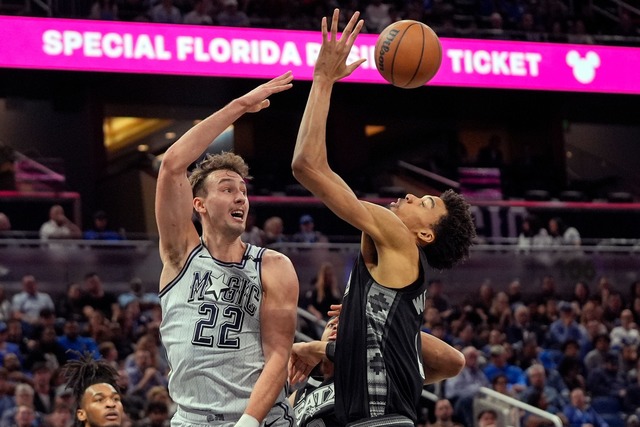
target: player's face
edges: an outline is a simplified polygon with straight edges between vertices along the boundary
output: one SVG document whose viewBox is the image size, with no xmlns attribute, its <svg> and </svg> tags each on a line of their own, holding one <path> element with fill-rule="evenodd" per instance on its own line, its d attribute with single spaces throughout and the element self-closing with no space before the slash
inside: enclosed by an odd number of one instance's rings
<svg viewBox="0 0 640 427">
<path fill-rule="evenodd" d="M 403 222 L 410 230 L 416 230 L 427 233 L 431 232 L 431 236 L 424 236 L 422 237 L 433 239 L 432 230 L 434 226 L 447 211 L 443 201 L 439 197 L 428 195 L 419 198 L 412 194 L 407 194 L 405 198 L 399 199 L 395 202 L 391 203 L 390 208 Z"/>
<path fill-rule="evenodd" d="M 82 422 L 85 427 L 120 427 L 123 421 L 124 413 L 120 395 L 112 385 L 104 383 L 99 383 L 91 386 L 86 389 L 82 399 L 81 406 L 76 413 L 78 420 Z"/>
<path fill-rule="evenodd" d="M 340 319 L 337 317 L 332 317 L 327 323 L 321 338 L 321 341 L 335 341 L 337 336 L 338 320 Z"/>
<path fill-rule="evenodd" d="M 201 205 L 195 202 L 196 208 L 202 217 L 208 217 L 211 223 L 216 227 L 230 228 L 239 233 L 243 232 L 245 228 L 249 207 L 246 184 L 242 177 L 238 173 L 228 170 L 218 170 L 210 174 L 207 178 L 208 182 L 207 184 L 208 192 L 205 198 L 196 198 L 202 201 Z"/>
</svg>

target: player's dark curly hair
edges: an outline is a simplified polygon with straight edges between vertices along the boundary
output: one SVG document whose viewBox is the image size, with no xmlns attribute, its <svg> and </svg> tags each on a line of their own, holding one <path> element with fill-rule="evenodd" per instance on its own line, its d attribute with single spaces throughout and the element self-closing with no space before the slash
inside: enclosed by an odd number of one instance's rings
<svg viewBox="0 0 640 427">
<path fill-rule="evenodd" d="M 119 393 L 120 391 L 117 383 L 118 375 L 118 371 L 104 360 L 96 360 L 91 353 L 81 354 L 79 360 L 70 360 L 63 366 L 62 371 L 63 377 L 67 380 L 66 388 L 72 390 L 77 406 L 81 405 L 83 395 L 87 388 L 95 384 L 105 383 L 112 385 Z"/>
<path fill-rule="evenodd" d="M 223 153 L 213 155 L 209 154 L 199 163 L 189 176 L 189 180 L 192 188 L 192 192 L 194 197 L 202 196 L 206 195 L 206 188 L 204 184 L 207 177 L 213 172 L 217 170 L 229 170 L 238 173 L 243 179 L 249 179 L 249 169 L 243 158 L 231 152 L 221 152 Z"/>
<path fill-rule="evenodd" d="M 468 257 L 470 248 L 476 235 L 475 225 L 470 210 L 470 206 L 463 197 L 452 190 L 447 190 L 440 196 L 447 210 L 447 214 L 442 216 L 440 220 L 433 227 L 435 238 L 432 243 L 424 246 L 423 250 L 426 254 L 429 265 L 434 268 L 439 270 L 452 268 L 458 262 Z"/>
</svg>

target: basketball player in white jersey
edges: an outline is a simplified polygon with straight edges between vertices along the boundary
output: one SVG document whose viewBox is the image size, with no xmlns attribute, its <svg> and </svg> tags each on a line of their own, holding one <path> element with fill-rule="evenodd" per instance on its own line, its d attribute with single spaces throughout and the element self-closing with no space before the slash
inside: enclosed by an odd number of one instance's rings
<svg viewBox="0 0 640 427">
<path fill-rule="evenodd" d="M 345 63 L 364 23 L 356 11 L 338 38 L 339 10 L 335 9 L 329 31 L 326 17 L 322 21 L 322 45 L 315 65 L 312 85 L 300 126 L 292 161 L 292 170 L 297 180 L 317 197 L 338 216 L 362 232 L 360 251 L 345 291 L 335 347 L 335 413 L 339 425 L 368 426 L 379 425 L 414 426 L 417 420 L 417 408 L 426 375 L 421 356 L 422 346 L 420 331 L 427 292 L 429 266 L 439 269 L 451 268 L 455 263 L 467 256 L 475 234 L 475 229 L 468 205 L 461 197 L 449 189 L 439 197 L 428 195 L 417 197 L 411 194 L 391 204 L 389 208 L 359 200 L 343 179 L 330 168 L 327 158 L 326 128 L 332 90 L 335 82 L 351 74 L 366 60 L 361 58 L 350 64 Z"/>
<path fill-rule="evenodd" d="M 282 427 L 294 425 L 291 409 L 285 397 L 286 368 L 295 332 L 299 281 L 290 260 L 280 253 L 248 244 L 241 240 L 249 210 L 246 183 L 248 168 L 241 157 L 231 153 L 207 156 L 188 177 L 187 170 L 205 151 L 213 140 L 245 113 L 259 111 L 269 106 L 269 96 L 291 88 L 292 75 L 289 71 L 234 100 L 189 130 L 166 151 L 159 171 L 155 209 L 160 238 L 159 247 L 163 268 L 160 280 L 160 297 L 163 317 L 160 330 L 170 367 L 168 389 L 178 408 L 171 422 L 172 427 L 193 426 L 255 427 L 264 422 L 265 426 Z M 191 219 L 194 209 L 202 224 L 202 236 L 199 235 Z"/>
</svg>

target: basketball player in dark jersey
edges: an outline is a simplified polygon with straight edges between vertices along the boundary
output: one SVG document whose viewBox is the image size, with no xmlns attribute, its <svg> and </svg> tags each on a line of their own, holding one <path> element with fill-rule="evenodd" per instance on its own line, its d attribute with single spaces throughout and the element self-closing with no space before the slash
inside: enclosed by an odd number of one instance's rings
<svg viewBox="0 0 640 427">
<path fill-rule="evenodd" d="M 303 387 L 297 390 L 290 397 L 296 418 L 299 427 L 328 427 L 341 425 L 336 417 L 335 406 L 334 363 L 327 358 L 326 352 L 327 344 L 335 341 L 337 334 L 338 322 L 339 318 L 335 315 L 327 323 L 320 341 L 300 342 L 293 345 L 289 366 L 289 373 L 290 383 L 294 386 L 302 381 L 306 381 Z M 422 332 L 422 356 L 425 369 L 425 379 L 424 384 L 431 384 L 457 375 L 464 366 L 464 357 L 459 351 L 432 335 Z M 312 367 L 320 364 L 322 378 L 308 377 L 307 367 Z"/>
<path fill-rule="evenodd" d="M 402 426 L 414 425 L 425 374 L 422 363 L 420 330 L 427 290 L 428 266 L 438 269 L 450 268 L 468 255 L 475 233 L 469 206 L 462 197 L 450 190 L 438 197 L 430 195 L 419 197 L 409 194 L 393 203 L 387 208 L 359 200 L 343 179 L 332 170 L 327 162 L 326 127 L 332 90 L 335 82 L 351 74 L 366 59 L 359 59 L 349 65 L 345 62 L 364 23 L 356 11 L 338 38 L 339 10 L 335 9 L 329 31 L 326 17 L 322 21 L 322 45 L 315 67 L 310 93 L 300 127 L 292 160 L 293 174 L 302 185 L 309 190 L 337 215 L 362 232 L 360 252 L 345 291 L 335 351 L 335 366 L 336 416 L 342 424 L 366 425 L 370 422 Z"/>
</svg>

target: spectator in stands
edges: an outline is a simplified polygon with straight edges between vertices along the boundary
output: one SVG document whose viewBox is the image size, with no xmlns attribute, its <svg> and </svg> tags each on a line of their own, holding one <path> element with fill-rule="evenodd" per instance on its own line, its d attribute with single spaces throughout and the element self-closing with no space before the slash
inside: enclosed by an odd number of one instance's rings
<svg viewBox="0 0 640 427">
<path fill-rule="evenodd" d="M 542 393 L 548 406 L 546 410 L 554 414 L 561 412 L 566 404 L 568 403 L 561 394 L 555 388 L 548 385 L 546 381 L 546 372 L 544 366 L 540 364 L 533 364 L 527 369 L 526 373 L 529 381 L 529 385 L 520 395 L 520 400 L 527 401 L 533 393 Z"/>
<path fill-rule="evenodd" d="M 130 392 L 130 383 L 127 370 L 123 368 L 118 370 L 117 384 L 120 390 L 125 412 L 130 419 L 134 422 L 140 420 L 142 417 L 146 403 L 144 397 Z"/>
<path fill-rule="evenodd" d="M 22 291 L 14 295 L 12 299 L 12 307 L 13 317 L 20 320 L 28 325 L 35 325 L 39 319 L 41 310 L 46 308 L 54 311 L 55 307 L 51 297 L 48 293 L 38 291 L 38 285 L 37 281 L 33 275 L 28 274 L 22 277 L 21 281 L 22 287 Z"/>
<path fill-rule="evenodd" d="M 15 168 L 16 154 L 14 148 L 0 141 L 0 191 L 13 191 L 17 190 L 15 176 Z"/>
<path fill-rule="evenodd" d="M 239 5 L 237 0 L 222 0 L 223 9 L 215 16 L 216 23 L 221 26 L 238 27 L 250 27 L 250 20 L 244 11 L 239 9 Z"/>
<path fill-rule="evenodd" d="M 172 24 L 182 23 L 182 15 L 180 11 L 174 4 L 173 0 L 162 0 L 150 9 L 149 14 L 150 18 L 152 22 L 161 23 L 174 23 Z"/>
<path fill-rule="evenodd" d="M 307 243 L 328 242 L 327 238 L 320 232 L 315 229 L 314 221 L 312 215 L 305 214 L 300 217 L 299 222 L 299 231 L 293 235 L 292 240 L 295 242 L 303 243 Z"/>
<path fill-rule="evenodd" d="M 92 338 L 99 344 L 106 341 L 112 341 L 113 339 L 111 323 L 100 310 L 92 310 L 88 317 L 88 322 L 82 333 L 84 335 Z"/>
<path fill-rule="evenodd" d="M 93 19 L 107 21 L 114 21 L 119 20 L 118 10 L 118 6 L 115 0 L 96 0 L 92 5 L 91 10 L 89 15 L 89 19 Z"/>
<path fill-rule="evenodd" d="M 604 311 L 603 309 L 602 319 L 604 323 L 608 330 L 611 330 L 620 323 L 620 320 L 624 306 L 622 300 L 622 296 L 620 292 L 616 290 L 610 290 L 608 297 L 603 301 Z"/>
<path fill-rule="evenodd" d="M 276 216 L 272 216 L 264 222 L 263 228 L 265 235 L 265 245 L 269 245 L 275 243 L 279 243 L 288 241 L 288 238 L 284 234 L 284 224 L 282 218 Z"/>
<path fill-rule="evenodd" d="M 52 414 L 47 415 L 44 420 L 44 425 L 47 427 L 69 427 L 73 425 L 73 411 L 71 406 L 61 402 L 55 404 Z"/>
<path fill-rule="evenodd" d="M 124 238 L 123 234 L 109 228 L 109 220 L 105 211 L 99 210 L 94 213 L 93 218 L 93 227 L 87 230 L 83 234 L 83 238 L 86 240 L 121 240 Z"/>
<path fill-rule="evenodd" d="M 597 294 L 598 298 L 597 301 L 599 301 L 603 307 L 606 306 L 609 295 L 613 292 L 615 287 L 608 276 L 604 275 L 599 278 L 597 285 Z"/>
<path fill-rule="evenodd" d="M 473 398 L 478 390 L 482 387 L 490 387 L 491 385 L 487 377 L 480 367 L 481 352 L 475 347 L 469 346 L 461 350 L 465 358 L 465 365 L 462 370 L 458 375 L 447 380 L 444 386 L 445 396 L 451 401 L 456 403 L 461 399 L 467 397 Z"/>
<path fill-rule="evenodd" d="M 608 427 L 608 425 L 603 418 L 588 405 L 584 390 L 580 388 L 576 388 L 571 391 L 570 396 L 570 402 L 564 407 L 563 412 L 567 420 L 569 427 L 582 427 L 586 426 L 601 427 Z"/>
<path fill-rule="evenodd" d="M 586 378 L 585 380 L 586 369 L 582 360 L 580 357 L 580 349 L 578 343 L 574 340 L 566 340 L 562 349 L 563 354 L 562 357 L 558 363 L 557 370 L 563 382 L 569 391 L 577 387 L 586 388 Z"/>
<path fill-rule="evenodd" d="M 592 398 L 600 396 L 607 397 L 611 397 L 621 401 L 624 397 L 626 393 L 627 382 L 623 373 L 619 372 L 619 356 L 613 352 L 609 352 L 605 358 L 603 366 L 594 368 L 592 371 L 588 372 L 587 381 L 587 389 Z"/>
<path fill-rule="evenodd" d="M 542 247 L 547 246 L 550 242 L 547 230 L 541 226 L 539 219 L 534 215 L 530 215 L 523 219 L 521 226 L 521 230 L 518 237 L 518 247 L 523 250 L 526 250 L 532 247 Z"/>
<path fill-rule="evenodd" d="M 100 356 L 97 343 L 92 338 L 80 336 L 80 327 L 77 321 L 69 318 L 64 325 L 64 335 L 58 338 L 58 342 L 64 347 L 69 360 L 78 360 L 83 353 L 87 352 L 93 354 L 94 358 L 98 359 Z"/>
<path fill-rule="evenodd" d="M 0 417 L 5 410 L 14 406 L 15 405 L 14 400 L 13 394 L 14 390 L 14 384 L 8 381 L 8 373 L 6 368 L 0 366 Z"/>
<path fill-rule="evenodd" d="M 34 392 L 34 409 L 43 414 L 48 414 L 52 412 L 54 408 L 55 398 L 55 390 L 51 385 L 52 371 L 46 362 L 38 362 L 33 365 L 32 370 L 33 375 L 32 379 Z"/>
<path fill-rule="evenodd" d="M 471 322 L 465 321 L 460 324 L 457 332 L 452 339 L 452 346 L 455 348 L 460 350 L 466 347 L 471 346 L 477 346 L 477 341 L 474 327 Z"/>
<path fill-rule="evenodd" d="M 313 289 L 309 290 L 305 295 L 306 305 L 306 309 L 315 316 L 318 321 L 325 322 L 329 320 L 328 311 L 329 313 L 331 305 L 340 304 L 342 300 L 342 294 L 333 265 L 328 261 L 322 263 L 313 282 Z M 319 338 L 324 330 L 324 324 L 316 324 L 316 329 L 315 338 Z"/>
<path fill-rule="evenodd" d="M 427 306 L 424 311 L 423 317 L 424 321 L 421 329 L 424 332 L 431 333 L 434 326 L 442 323 L 442 319 L 439 310 L 435 307 Z"/>
<path fill-rule="evenodd" d="M 433 306 L 438 309 L 442 318 L 447 319 L 451 315 L 452 311 L 451 304 L 448 297 L 444 294 L 443 287 L 443 283 L 441 279 L 430 279 L 428 287 L 428 297 L 431 301 Z"/>
<path fill-rule="evenodd" d="M 0 284 L 0 321 L 6 321 L 11 318 L 12 314 L 12 307 L 11 302 L 6 293 L 4 285 Z"/>
<path fill-rule="evenodd" d="M 82 236 L 82 232 L 78 226 L 65 216 L 64 210 L 62 206 L 57 204 L 52 206 L 49 211 L 49 220 L 42 224 L 39 231 L 39 235 L 41 240 L 58 239 L 77 239 Z"/>
<path fill-rule="evenodd" d="M 169 410 L 166 403 L 159 401 L 148 401 L 145 412 L 146 416 L 141 420 L 135 423 L 135 427 L 170 427 L 171 423 L 170 422 Z"/>
<path fill-rule="evenodd" d="M 477 427 L 498 427 L 498 416 L 496 411 L 492 409 L 483 409 L 478 413 L 477 418 Z"/>
<path fill-rule="evenodd" d="M 512 313 L 510 308 L 508 295 L 504 291 L 500 291 L 495 295 L 488 313 L 489 316 L 488 321 L 490 327 L 495 327 L 502 331 L 503 331 L 507 328 L 511 321 L 511 317 Z"/>
<path fill-rule="evenodd" d="M 509 283 L 507 291 L 508 296 L 512 311 L 514 312 L 518 305 L 523 305 L 524 303 L 522 292 L 522 285 L 519 279 L 514 279 Z"/>
<path fill-rule="evenodd" d="M 445 398 L 441 398 L 435 403 L 435 407 L 434 412 L 435 420 L 433 423 L 429 423 L 427 427 L 462 427 L 462 425 L 458 423 L 453 421 L 453 408 L 451 402 Z"/>
<path fill-rule="evenodd" d="M 486 345 L 483 346 L 481 350 L 488 360 L 491 356 L 491 351 L 492 347 L 497 346 L 503 346 L 506 342 L 506 337 L 504 333 L 500 330 L 496 328 L 492 328 L 488 333 L 488 336 L 486 340 Z"/>
<path fill-rule="evenodd" d="M 258 246 L 264 246 L 265 236 L 264 231 L 257 226 L 256 221 L 256 214 L 253 212 L 249 212 L 247 216 L 245 230 L 242 234 L 241 238 L 243 242 Z"/>
<path fill-rule="evenodd" d="M 561 301 L 558 306 L 560 317 L 550 325 L 548 334 L 546 347 L 556 349 L 560 349 L 563 343 L 569 339 L 573 339 L 582 345 L 588 338 L 585 330 L 575 319 L 575 312 L 573 307 L 569 302 Z"/>
<path fill-rule="evenodd" d="M 551 421 L 538 415 L 528 412 L 523 411 L 524 413 L 520 420 L 520 426 L 525 427 L 551 427 L 555 424 Z M 523 402 L 542 410 L 550 412 L 548 403 L 544 394 L 540 390 L 535 390 L 527 396 L 527 397 Z M 553 412 L 554 415 L 559 415 L 555 412 Z"/>
<path fill-rule="evenodd" d="M 15 344 L 20 351 L 16 353 L 20 358 L 21 364 L 24 360 L 24 356 L 29 352 L 28 340 L 23 331 L 23 323 L 16 319 L 11 319 L 6 322 L 7 327 L 6 338 L 8 343 Z"/>
<path fill-rule="evenodd" d="M 626 344 L 625 342 L 619 352 L 619 372 L 621 372 L 626 379 L 627 384 L 630 381 L 635 381 L 635 375 L 628 375 L 637 368 L 638 356 L 638 346 L 631 344 Z"/>
<path fill-rule="evenodd" d="M 51 327 L 56 328 L 58 327 L 57 319 L 54 311 L 49 308 L 43 308 L 40 312 L 39 318 L 30 329 L 28 335 L 21 331 L 19 339 L 26 343 L 30 340 L 32 340 L 36 337 L 40 337 L 43 329 L 47 327 Z M 58 329 L 55 330 L 58 332 Z"/>
<path fill-rule="evenodd" d="M 134 363 L 127 368 L 130 384 L 130 393 L 134 393 L 143 396 L 148 392 L 151 387 L 160 385 L 165 386 L 168 384 L 166 378 L 161 371 L 157 369 L 151 354 L 148 350 L 139 348 L 134 353 Z"/>
<path fill-rule="evenodd" d="M 518 305 L 515 309 L 512 322 L 505 328 L 506 340 L 507 342 L 513 345 L 522 345 L 531 336 L 535 337 L 538 343 L 542 342 L 544 338 L 544 333 L 540 325 L 531 321 L 530 312 L 529 308 L 524 305 Z"/>
<path fill-rule="evenodd" d="M 560 217 L 552 217 L 548 223 L 548 231 L 551 238 L 551 244 L 557 246 L 561 245 L 574 246 L 581 246 L 581 238 L 578 230 L 574 227 L 567 226 Z"/>
<path fill-rule="evenodd" d="M 606 356 L 609 354 L 611 340 L 609 335 L 605 332 L 598 335 L 594 340 L 594 349 L 593 349 L 587 353 L 584 359 L 584 364 L 586 372 L 590 372 L 599 367 L 603 367 Z"/>
<path fill-rule="evenodd" d="M 118 303 L 121 309 L 123 309 L 131 302 L 135 300 L 140 300 L 143 295 L 143 283 L 141 279 L 137 277 L 133 277 L 129 282 L 129 291 L 123 293 L 118 296 Z"/>
<path fill-rule="evenodd" d="M 33 408 L 26 405 L 20 405 L 16 410 L 14 417 L 11 421 L 10 419 L 11 424 L 8 424 L 12 427 L 35 427 L 40 424 L 36 421 L 35 412 Z"/>
<path fill-rule="evenodd" d="M 508 388 L 518 393 L 525 389 L 526 385 L 526 378 L 523 370 L 519 367 L 513 364 L 508 363 L 507 358 L 507 354 L 504 346 L 500 345 L 493 345 L 490 350 L 490 356 L 489 363 L 485 366 L 483 370 L 488 379 L 491 380 L 499 374 L 503 374 L 507 377 L 508 383 Z"/>
<path fill-rule="evenodd" d="M 638 360 L 636 367 L 633 373 L 634 377 L 627 388 L 627 392 L 623 400 L 623 408 L 625 412 L 629 415 L 634 414 L 640 415 L 640 404 L 639 406 L 640 398 L 640 360 Z"/>
<path fill-rule="evenodd" d="M 577 281 L 574 286 L 573 292 L 570 298 L 570 301 L 574 307 L 574 308 L 578 309 L 577 312 L 581 312 L 582 308 L 590 299 L 591 295 L 590 290 L 587 284 L 583 281 Z"/>
<path fill-rule="evenodd" d="M 192 8 L 184 17 L 184 24 L 201 25 L 212 25 L 213 21 L 211 17 L 206 10 L 206 5 L 204 0 L 194 0 Z"/>
<path fill-rule="evenodd" d="M 117 298 L 115 294 L 104 290 L 103 283 L 99 275 L 95 272 L 90 272 L 85 275 L 84 280 L 82 303 L 84 315 L 89 318 L 92 311 L 95 310 L 102 312 L 106 318 L 110 320 L 114 318 L 114 314 L 119 310 Z"/>
<path fill-rule="evenodd" d="M 58 316 L 63 319 L 87 320 L 86 319 L 83 312 L 83 303 L 82 286 L 78 283 L 68 283 L 66 294 L 63 297 L 59 299 L 56 308 Z"/>
<path fill-rule="evenodd" d="M 99 351 L 101 355 L 101 359 L 105 361 L 116 369 L 120 368 L 118 362 L 119 358 L 119 354 L 117 349 L 114 343 L 110 341 L 106 341 L 99 344 Z"/>
<path fill-rule="evenodd" d="M 15 417 L 21 407 L 30 408 L 33 412 L 34 408 L 34 391 L 32 386 L 26 383 L 21 383 L 16 385 L 14 393 L 14 406 L 5 410 L 0 419 L 0 427 L 11 427 L 15 426 Z M 43 417 L 41 413 L 35 411 L 33 415 L 35 418 L 35 425 L 41 425 Z"/>
<path fill-rule="evenodd" d="M 24 365 L 27 369 L 31 369 L 38 362 L 47 362 L 52 369 L 56 369 L 62 366 L 66 363 L 67 359 L 66 349 L 58 342 L 58 337 L 53 326 L 49 326 L 41 330 L 40 335 L 36 335 L 34 340 L 29 341 L 30 349 L 26 356 Z"/>
<path fill-rule="evenodd" d="M 454 404 L 456 416 L 468 426 L 473 424 L 473 398 L 481 387 L 491 388 L 489 380 L 480 368 L 479 359 L 481 355 L 477 348 L 469 346 L 462 349 L 462 352 L 465 358 L 465 365 L 462 370 L 457 376 L 447 379 L 444 384 L 444 396 Z"/>
<path fill-rule="evenodd" d="M 177 405 L 171 398 L 168 391 L 167 387 L 163 386 L 153 386 L 147 393 L 146 398 L 147 402 L 160 401 L 166 404 L 169 411 L 169 415 L 171 416 L 175 413 L 177 409 Z"/>
<path fill-rule="evenodd" d="M 369 33 L 379 34 L 391 23 L 390 8 L 391 6 L 381 0 L 372 0 L 365 6 L 363 17 L 365 23 L 366 29 Z"/>
</svg>

